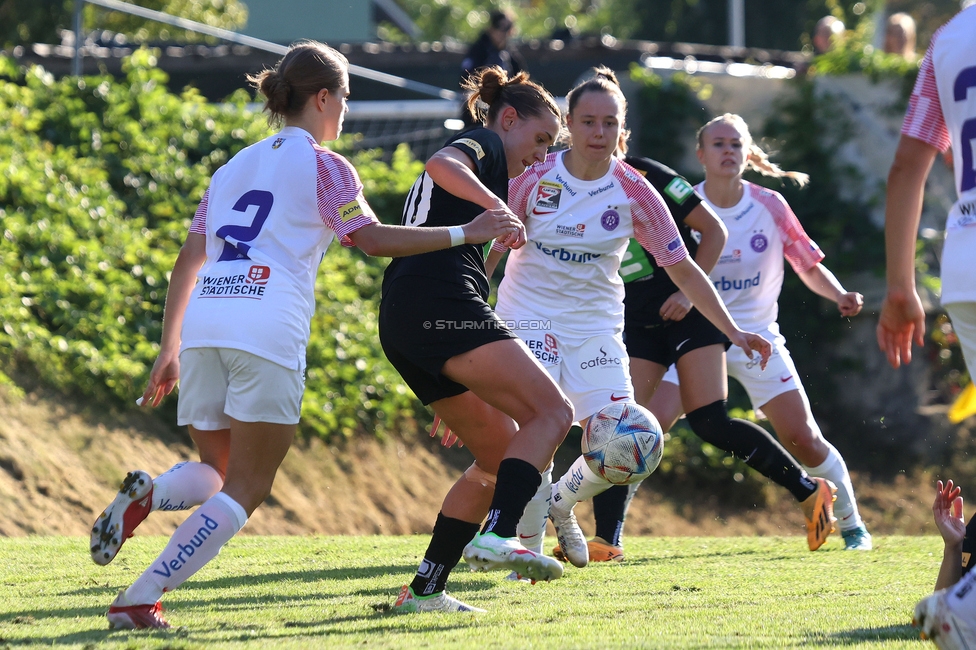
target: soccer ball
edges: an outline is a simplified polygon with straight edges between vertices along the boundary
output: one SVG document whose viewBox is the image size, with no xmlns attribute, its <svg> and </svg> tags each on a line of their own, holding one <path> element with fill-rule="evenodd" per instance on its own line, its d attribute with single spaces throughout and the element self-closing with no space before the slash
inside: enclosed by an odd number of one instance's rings
<svg viewBox="0 0 976 650">
<path fill-rule="evenodd" d="M 658 467 L 663 454 L 664 436 L 657 420 L 648 410 L 634 403 L 617 402 L 604 407 L 591 417 L 583 433 L 581 446 L 584 458 L 590 469 L 611 483 L 620 485 L 635 483 L 647 477 Z"/>
</svg>

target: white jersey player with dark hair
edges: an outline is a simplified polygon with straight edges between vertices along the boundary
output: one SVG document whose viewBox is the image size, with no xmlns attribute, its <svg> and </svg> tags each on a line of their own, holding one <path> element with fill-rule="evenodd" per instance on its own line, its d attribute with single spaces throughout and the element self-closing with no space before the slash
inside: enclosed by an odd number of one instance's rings
<svg viewBox="0 0 976 650">
<path fill-rule="evenodd" d="M 601 68 L 596 77 L 577 86 L 568 94 L 567 126 L 573 142 L 570 149 L 550 155 L 511 183 L 509 205 L 526 223 L 528 244 L 510 254 L 498 295 L 497 314 L 515 325 L 515 330 L 571 400 L 581 425 L 601 408 L 615 401 L 635 401 L 622 334 L 624 323 L 624 287 L 618 271 L 631 238 L 635 237 L 672 279 L 733 342 L 764 366 L 770 344 L 760 336 L 741 330 L 730 317 L 707 277 L 689 256 L 676 225 L 658 193 L 642 175 L 614 156 L 625 121 L 626 102 L 612 72 Z M 588 560 L 587 546 L 572 510 L 577 502 L 606 490 L 611 484 L 588 468 L 582 455 L 549 492 L 545 482 L 533 502 L 542 507 L 528 509 L 519 526 L 520 538 L 540 536 L 544 521 L 534 510 L 543 510 L 551 493 L 550 514 L 561 546 L 574 566 L 584 566 Z M 496 247 L 489 258 L 489 269 L 500 259 L 501 250 Z M 528 521 L 536 530 L 525 528 Z"/>
<path fill-rule="evenodd" d="M 887 290 L 877 328 L 878 344 L 894 368 L 911 361 L 912 342 L 924 345 L 925 315 L 915 286 L 915 252 L 925 181 L 937 155 L 951 147 L 957 199 L 948 213 L 941 264 L 942 300 L 957 335 L 971 376 L 976 364 L 976 267 L 971 259 L 976 246 L 976 36 L 976 5 L 970 4 L 933 35 L 923 60 L 901 132 L 901 136 L 888 179 L 886 210 Z M 955 585 L 938 591 L 917 604 L 915 615 L 925 634 L 941 648 L 976 648 L 976 574 L 970 572 Z"/>
<path fill-rule="evenodd" d="M 106 614 L 111 628 L 168 628 L 159 600 L 212 560 L 269 495 L 276 472 L 296 433 L 304 387 L 305 353 L 315 301 L 314 286 L 318 266 L 333 239 L 373 255 L 397 256 L 443 249 L 464 241 L 483 243 L 497 237 L 518 238 L 522 224 L 505 210 L 489 210 L 454 234 L 448 227 L 422 230 L 379 224 L 364 198 L 357 172 L 345 159 L 318 144 L 339 137 L 349 92 L 347 60 L 324 44 L 308 41 L 294 45 L 276 67 L 250 79 L 265 97 L 271 120 L 285 123 L 279 132 L 241 151 L 215 173 L 197 211 L 173 269 L 167 294 L 160 351 L 140 403 L 156 407 L 179 381 L 178 424 L 188 426 L 202 462 L 179 464 L 153 481 L 145 471 L 129 472 L 117 496 L 94 523 L 90 551 L 95 562 L 106 565 L 151 510 L 199 508 L 176 529 L 165 549 L 130 587 L 120 592 Z"/>
</svg>

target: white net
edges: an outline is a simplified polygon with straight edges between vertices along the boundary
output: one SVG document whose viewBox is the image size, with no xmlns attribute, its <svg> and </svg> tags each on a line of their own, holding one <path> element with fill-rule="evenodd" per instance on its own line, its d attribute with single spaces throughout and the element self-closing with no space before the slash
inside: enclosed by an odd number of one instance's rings
<svg viewBox="0 0 976 650">
<path fill-rule="evenodd" d="M 461 112 L 460 103 L 455 100 L 429 100 L 373 101 L 349 101 L 349 112 L 344 122 L 343 129 L 344 134 L 358 134 L 355 149 L 381 149 L 383 159 L 389 160 L 398 145 L 405 143 L 409 146 L 415 158 L 425 161 L 442 146 L 447 138 L 462 127 L 459 117 Z"/>
</svg>

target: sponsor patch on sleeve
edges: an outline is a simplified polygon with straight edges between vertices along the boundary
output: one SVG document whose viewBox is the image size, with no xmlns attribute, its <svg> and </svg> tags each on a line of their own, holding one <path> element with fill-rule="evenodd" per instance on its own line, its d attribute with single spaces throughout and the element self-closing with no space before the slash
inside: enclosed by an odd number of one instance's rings
<svg viewBox="0 0 976 650">
<path fill-rule="evenodd" d="M 693 189 L 687 181 L 679 177 L 675 177 L 664 189 L 666 194 L 679 205 L 683 203 L 692 193 Z"/>
<path fill-rule="evenodd" d="M 667 251 L 673 252 L 679 248 L 682 244 L 681 236 L 677 237 L 671 242 L 667 246 Z"/>
<path fill-rule="evenodd" d="M 485 152 L 480 143 L 470 138 L 461 138 L 463 139 L 456 140 L 454 144 L 462 144 L 468 147 L 474 151 L 478 160 L 480 160 L 485 156 Z"/>
<path fill-rule="evenodd" d="M 339 208 L 339 214 L 342 222 L 347 222 L 354 218 L 363 214 L 364 212 L 362 206 L 357 199 L 354 200 L 344 205 Z"/>
</svg>

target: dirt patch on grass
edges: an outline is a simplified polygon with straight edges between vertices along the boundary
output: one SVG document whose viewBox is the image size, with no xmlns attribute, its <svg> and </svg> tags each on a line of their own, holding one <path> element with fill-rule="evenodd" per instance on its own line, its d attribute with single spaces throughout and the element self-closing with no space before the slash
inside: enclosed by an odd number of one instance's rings
<svg viewBox="0 0 976 650">
<path fill-rule="evenodd" d="M 16 399 L 0 392 L 0 535 L 86 535 L 99 512 L 113 497 L 126 470 L 141 468 L 156 476 L 180 460 L 196 458 L 188 438 L 143 412 L 104 413 L 89 405 L 68 402 L 55 394 L 37 392 Z M 244 531 L 248 534 L 394 534 L 429 533 L 444 494 L 472 459 L 465 449 L 444 450 L 426 437 L 415 439 L 359 439 L 332 446 L 317 440 L 296 444 L 283 462 L 270 500 L 255 512 Z M 762 489 L 761 507 L 730 499 L 738 487 L 734 482 L 720 490 L 668 484 L 665 477 L 656 477 L 638 493 L 626 526 L 631 535 L 803 535 L 802 513 L 786 491 L 771 484 Z M 873 533 L 935 533 L 930 508 L 933 478 L 924 473 L 882 481 L 853 473 L 862 515 Z M 139 534 L 169 534 L 184 517 L 182 513 L 156 513 L 139 528 Z M 585 532 L 592 533 L 591 507 L 582 503 L 577 512 Z M 574 451 L 564 448 L 557 457 L 557 474 L 571 462 Z"/>
</svg>

